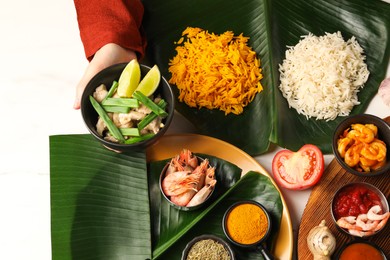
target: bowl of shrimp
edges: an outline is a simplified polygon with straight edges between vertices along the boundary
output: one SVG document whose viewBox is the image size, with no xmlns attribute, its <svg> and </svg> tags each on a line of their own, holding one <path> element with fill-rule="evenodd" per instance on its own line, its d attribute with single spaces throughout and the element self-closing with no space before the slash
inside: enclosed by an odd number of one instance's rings
<svg viewBox="0 0 390 260">
<path fill-rule="evenodd" d="M 334 195 L 331 205 L 331 216 L 336 225 L 342 232 L 357 237 L 366 238 L 374 235 L 384 229 L 390 216 L 389 207 L 386 197 L 377 187 L 365 182 L 353 182 L 342 186 Z"/>
<path fill-rule="evenodd" d="M 390 146 L 390 125 L 382 119 L 376 116 L 368 114 L 360 114 L 358 115 L 350 116 L 343 120 L 336 128 L 334 132 L 332 146 L 335 157 L 338 162 L 346 171 L 355 175 L 367 177 L 390 173 L 390 156 L 387 150 Z"/>
<path fill-rule="evenodd" d="M 209 200 L 211 198 L 217 184 L 217 181 L 215 175 L 215 167 L 212 166 L 207 158 L 202 158 L 195 155 L 188 149 L 182 149 L 179 154 L 170 159 L 161 172 L 159 185 L 163 197 L 168 201 L 170 205 L 180 210 L 186 211 L 190 211 L 198 209 L 205 205 Z"/>
<path fill-rule="evenodd" d="M 121 63 L 110 66 L 104 69 L 95 75 L 88 83 L 83 93 L 81 100 L 81 113 L 85 124 L 90 133 L 105 147 L 118 152 L 141 151 L 154 143 L 165 134 L 174 116 L 174 96 L 171 87 L 165 78 L 161 76 L 159 84 L 153 94 L 143 97 L 143 102 L 134 97 L 128 98 L 123 98 L 118 95 L 118 82 L 121 75 L 128 63 Z M 139 64 L 141 81 L 152 68 L 143 64 Z M 156 107 L 161 108 L 165 114 L 158 114 L 154 112 Z"/>
</svg>

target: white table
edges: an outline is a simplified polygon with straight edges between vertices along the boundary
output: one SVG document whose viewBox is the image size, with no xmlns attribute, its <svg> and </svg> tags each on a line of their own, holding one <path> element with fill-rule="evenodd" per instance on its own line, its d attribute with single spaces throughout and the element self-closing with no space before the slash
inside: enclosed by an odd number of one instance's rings
<svg viewBox="0 0 390 260">
<path fill-rule="evenodd" d="M 49 136 L 56 134 L 72 134 L 87 133 L 80 112 L 72 109 L 75 87 L 87 64 L 80 39 L 73 1 L 61 1 L 41 0 L 33 1 L 24 0 L 20 1 L 9 1 L 0 8 L 0 29 L 2 36 L 0 43 L 0 77 L 1 81 L 0 102 L 1 119 L 0 138 L 1 155 L 0 160 L 0 259 L 51 259 L 50 222 L 50 209 Z M 282 189 L 289 208 L 294 228 L 296 230 L 311 190 L 291 191 Z M 374 97 L 367 111 L 380 117 L 389 116 L 390 108 L 385 106 L 379 97 Z M 192 127 L 178 114 L 168 132 L 173 133 L 192 131 Z M 254 158 L 271 174 L 271 162 L 274 155 L 280 148 L 275 147 L 265 154 Z M 326 155 L 326 165 L 334 156 Z"/>
</svg>

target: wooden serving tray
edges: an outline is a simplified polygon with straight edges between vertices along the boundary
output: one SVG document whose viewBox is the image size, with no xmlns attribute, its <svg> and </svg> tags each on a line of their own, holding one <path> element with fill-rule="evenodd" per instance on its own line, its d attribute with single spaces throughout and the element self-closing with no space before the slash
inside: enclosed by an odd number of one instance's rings
<svg viewBox="0 0 390 260">
<path fill-rule="evenodd" d="M 342 186 L 351 182 L 366 182 L 374 185 L 384 193 L 387 199 L 389 199 L 390 193 L 389 173 L 382 174 L 381 176 L 369 177 L 362 177 L 356 176 L 345 171 L 338 163 L 335 159 L 334 159 L 325 170 L 320 181 L 313 189 L 303 213 L 299 229 L 298 236 L 297 251 L 299 260 L 310 259 L 314 259 L 307 245 L 307 241 L 306 241 L 309 231 L 320 223 L 322 219 L 325 219 L 326 223 L 336 238 L 337 244 L 335 253 L 333 255 L 337 253 L 341 246 L 348 242 L 356 238 L 354 238 L 337 229 L 336 225 L 333 221 L 331 215 L 331 201 L 336 191 Z M 367 239 L 381 247 L 387 256 L 390 256 L 390 224 L 387 223 L 386 227 L 379 233 Z"/>
</svg>

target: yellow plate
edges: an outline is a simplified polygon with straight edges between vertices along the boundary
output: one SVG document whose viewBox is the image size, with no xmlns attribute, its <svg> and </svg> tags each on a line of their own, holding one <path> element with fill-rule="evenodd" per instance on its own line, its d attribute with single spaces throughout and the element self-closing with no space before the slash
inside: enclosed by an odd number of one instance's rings
<svg viewBox="0 0 390 260">
<path fill-rule="evenodd" d="M 165 135 L 156 143 L 147 149 L 147 161 L 154 161 L 166 159 L 174 156 L 180 152 L 184 147 L 195 153 L 200 153 L 212 155 L 233 163 L 242 169 L 244 173 L 251 171 L 256 171 L 269 177 L 278 190 L 280 194 L 283 206 L 283 210 L 281 224 L 274 253 L 276 258 L 282 260 L 292 259 L 293 247 L 293 238 L 292 225 L 288 208 L 282 194 L 269 174 L 257 161 L 245 152 L 234 146 L 221 140 L 206 136 L 190 134 L 182 134 L 178 135 Z"/>
</svg>

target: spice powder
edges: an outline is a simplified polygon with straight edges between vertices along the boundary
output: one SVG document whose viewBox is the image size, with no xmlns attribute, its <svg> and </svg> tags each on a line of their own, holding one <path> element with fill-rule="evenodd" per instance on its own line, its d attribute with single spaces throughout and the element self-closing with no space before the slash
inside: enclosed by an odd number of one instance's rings
<svg viewBox="0 0 390 260">
<path fill-rule="evenodd" d="M 186 260 L 203 260 L 207 259 L 212 260 L 230 260 L 231 258 L 229 253 L 224 246 L 220 243 L 212 239 L 205 239 L 197 242 L 192 246 L 187 256 Z"/>
<path fill-rule="evenodd" d="M 266 215 L 264 211 L 258 206 L 254 204 L 247 203 L 245 204 L 241 204 L 233 208 L 230 212 L 227 218 L 226 225 L 228 233 L 232 240 L 240 244 L 247 244 L 245 245 L 253 244 L 260 241 L 265 235 L 268 229 L 268 220 Z"/>
</svg>

